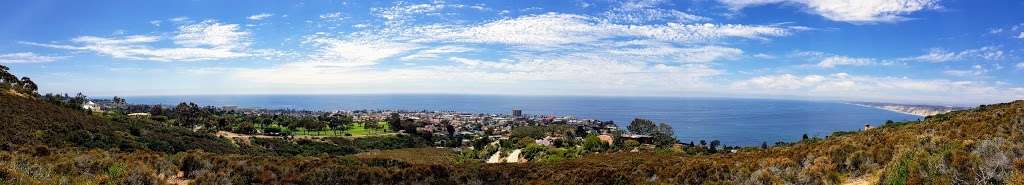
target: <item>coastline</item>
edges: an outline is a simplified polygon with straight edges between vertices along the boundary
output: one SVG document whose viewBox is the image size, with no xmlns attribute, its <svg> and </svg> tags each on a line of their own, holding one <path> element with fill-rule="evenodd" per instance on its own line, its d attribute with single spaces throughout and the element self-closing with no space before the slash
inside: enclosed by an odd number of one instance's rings
<svg viewBox="0 0 1024 185">
<path fill-rule="evenodd" d="M 951 112 L 953 111 L 963 109 L 956 107 L 946 107 L 940 110 L 935 108 L 918 105 L 887 104 L 879 103 L 871 103 L 874 104 L 880 104 L 878 105 L 873 105 L 864 103 L 848 102 L 842 102 L 846 104 L 877 109 L 884 110 L 892 112 L 904 114 L 924 117 Z"/>
</svg>

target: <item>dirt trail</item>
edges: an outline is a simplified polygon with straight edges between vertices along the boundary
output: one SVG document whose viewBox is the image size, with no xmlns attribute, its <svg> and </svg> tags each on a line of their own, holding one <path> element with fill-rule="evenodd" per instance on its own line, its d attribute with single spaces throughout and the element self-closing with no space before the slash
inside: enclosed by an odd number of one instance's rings
<svg viewBox="0 0 1024 185">
<path fill-rule="evenodd" d="M 866 174 L 859 177 L 853 178 L 848 179 L 842 183 L 840 184 L 845 185 L 870 185 L 877 184 L 880 179 L 879 173 L 878 172 L 874 172 L 872 173 Z"/>
<path fill-rule="evenodd" d="M 187 185 L 189 184 L 193 181 L 184 177 L 184 173 L 182 171 L 178 171 L 177 174 L 171 177 L 164 177 L 163 173 L 157 176 L 163 179 L 165 179 L 166 184 L 179 185 Z"/>
</svg>

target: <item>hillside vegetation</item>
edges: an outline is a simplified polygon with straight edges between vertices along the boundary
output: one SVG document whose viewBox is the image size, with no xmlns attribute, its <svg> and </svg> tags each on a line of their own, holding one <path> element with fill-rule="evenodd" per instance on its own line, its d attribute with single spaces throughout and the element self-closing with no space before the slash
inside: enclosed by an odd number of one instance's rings
<svg viewBox="0 0 1024 185">
<path fill-rule="evenodd" d="M 94 115 L 90 112 L 57 106 L 28 97 L 19 96 L 8 94 L 0 94 L 0 123 L 4 123 L 0 128 L 0 143 L 6 144 L 8 148 L 14 145 L 23 146 L 36 145 L 54 148 L 69 147 L 81 147 L 105 149 L 115 149 L 123 151 L 146 150 L 165 152 L 179 152 L 196 149 L 218 153 L 237 153 L 237 147 L 232 146 L 228 141 L 207 134 L 193 132 L 182 128 L 165 126 L 159 123 L 142 119 L 133 119 L 125 117 L 110 118 Z"/>
<path fill-rule="evenodd" d="M 156 124 L 150 121 L 99 116 L 21 96 L 0 95 L 0 141 L 4 142 L 0 156 L 0 184 L 162 184 L 170 182 L 191 182 L 197 184 L 838 184 L 868 175 L 876 175 L 878 184 L 1024 184 L 1024 105 L 1023 101 L 986 106 L 927 117 L 922 121 L 894 123 L 867 131 L 834 135 L 825 139 L 811 139 L 787 145 L 761 149 L 750 148 L 731 153 L 693 155 L 667 150 L 632 153 L 627 151 L 586 155 L 578 159 L 545 161 L 523 164 L 483 164 L 477 161 L 455 161 L 452 154 L 436 150 L 412 149 L 380 151 L 351 156 L 360 147 L 338 148 L 345 141 L 303 145 L 279 140 L 256 140 L 257 146 L 240 146 L 207 134 Z M 435 155 L 420 158 L 416 155 Z"/>
</svg>

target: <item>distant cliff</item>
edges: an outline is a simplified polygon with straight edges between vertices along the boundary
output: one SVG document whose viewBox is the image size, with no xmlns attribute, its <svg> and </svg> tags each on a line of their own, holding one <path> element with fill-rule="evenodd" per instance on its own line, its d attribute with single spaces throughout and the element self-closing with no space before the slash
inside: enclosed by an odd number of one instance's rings
<svg viewBox="0 0 1024 185">
<path fill-rule="evenodd" d="M 887 110 L 901 113 L 922 116 L 927 116 L 945 113 L 958 110 L 968 109 L 969 108 L 963 107 L 944 106 L 930 105 L 924 105 L 902 104 L 887 103 L 865 102 L 848 102 L 848 103 L 856 105 Z"/>
</svg>

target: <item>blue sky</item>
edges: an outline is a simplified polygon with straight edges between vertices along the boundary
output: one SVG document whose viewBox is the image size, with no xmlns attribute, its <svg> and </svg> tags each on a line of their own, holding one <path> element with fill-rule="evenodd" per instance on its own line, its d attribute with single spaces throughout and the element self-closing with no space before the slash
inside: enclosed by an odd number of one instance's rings
<svg viewBox="0 0 1024 185">
<path fill-rule="evenodd" d="M 1024 98 L 1024 13 L 1024 3 L 1017 1 L 913 0 L 788 0 L 596 1 L 80 1 L 0 1 L 0 61 L 20 76 L 29 76 L 39 83 L 43 92 L 81 92 L 96 96 L 224 94 L 328 94 L 407 93 L 635 96 L 758 97 L 952 104 L 994 103 Z"/>
</svg>

